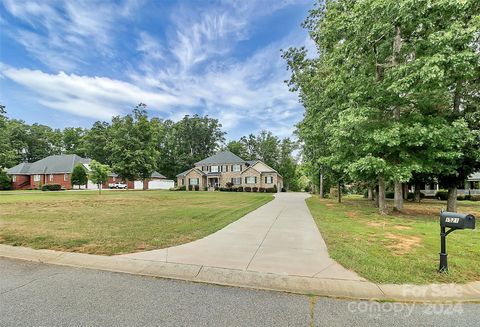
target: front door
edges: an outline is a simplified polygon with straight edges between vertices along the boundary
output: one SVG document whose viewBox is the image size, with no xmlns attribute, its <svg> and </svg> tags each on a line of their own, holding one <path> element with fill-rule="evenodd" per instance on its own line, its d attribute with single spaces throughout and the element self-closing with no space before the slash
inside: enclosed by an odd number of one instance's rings
<svg viewBox="0 0 480 327">
<path fill-rule="evenodd" d="M 218 178 L 209 178 L 209 187 L 217 187 L 218 185 Z"/>
</svg>

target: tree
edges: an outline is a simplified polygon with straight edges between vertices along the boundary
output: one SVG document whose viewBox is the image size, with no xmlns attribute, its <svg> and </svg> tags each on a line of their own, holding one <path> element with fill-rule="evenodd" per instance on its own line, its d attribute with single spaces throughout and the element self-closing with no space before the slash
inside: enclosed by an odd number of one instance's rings
<svg viewBox="0 0 480 327">
<path fill-rule="evenodd" d="M 106 122 L 102 122 L 98 121 L 93 124 L 90 130 L 86 132 L 83 138 L 83 146 L 85 151 L 85 155 L 89 158 L 93 159 L 104 164 L 111 165 L 111 149 L 107 145 L 109 137 L 110 125 Z"/>
<path fill-rule="evenodd" d="M 80 189 L 80 185 L 86 185 L 88 181 L 88 178 L 87 173 L 83 165 L 79 164 L 74 167 L 71 177 L 71 182 L 72 186 L 77 185 L 78 185 Z"/>
<path fill-rule="evenodd" d="M 472 76 L 478 76 L 478 51 L 475 52 L 475 30 L 478 20 L 468 13 L 478 12 L 478 1 L 455 2 L 447 0 L 434 2 L 406 0 L 400 5 L 394 1 L 372 0 L 359 2 L 344 0 L 329 0 L 321 3 L 311 12 L 304 25 L 308 30 L 318 49 L 317 58 L 308 57 L 305 49 L 290 49 L 283 54 L 292 73 L 289 83 L 291 89 L 300 91 L 300 99 L 306 110 L 305 117 L 299 127 L 299 134 L 308 149 L 309 161 L 325 164 L 340 177 L 347 177 L 359 182 L 378 185 L 378 204 L 380 213 L 386 213 L 385 189 L 388 183 L 395 183 L 395 208 L 402 211 L 403 201 L 401 184 L 412 179 L 415 174 L 434 174 L 438 176 L 450 171 L 460 172 L 462 164 L 451 159 L 462 156 L 462 148 L 471 143 L 472 133 L 462 117 L 450 117 L 452 93 L 455 88 L 455 78 L 472 81 Z M 469 94 L 479 94 L 477 89 Z"/>
<path fill-rule="evenodd" d="M 245 159 L 249 157 L 244 143 L 240 141 L 234 141 L 231 141 L 227 144 L 226 149 L 227 150 L 233 153 L 243 159 Z"/>
<path fill-rule="evenodd" d="M 109 167 L 98 162 L 94 160 L 92 160 L 89 166 L 90 168 L 89 178 L 92 182 L 98 186 L 99 194 L 101 194 L 101 189 L 103 184 L 105 184 L 108 180 L 108 176 L 110 172 L 110 171 Z"/>
<path fill-rule="evenodd" d="M 86 130 L 80 127 L 68 127 L 63 130 L 62 135 L 62 149 L 64 153 L 69 154 L 76 154 L 82 157 L 86 157 L 86 150 L 84 144 L 84 139 L 86 132 Z"/>
<path fill-rule="evenodd" d="M 123 117 L 113 117 L 110 134 L 110 138 L 107 143 L 111 151 L 111 159 L 113 170 L 119 175 L 127 180 L 134 180 L 138 177 L 144 181 L 148 179 L 156 169 L 158 155 L 158 151 L 156 147 L 156 132 L 147 116 L 145 104 L 141 103 L 134 108 L 131 115 L 127 115 Z"/>
</svg>

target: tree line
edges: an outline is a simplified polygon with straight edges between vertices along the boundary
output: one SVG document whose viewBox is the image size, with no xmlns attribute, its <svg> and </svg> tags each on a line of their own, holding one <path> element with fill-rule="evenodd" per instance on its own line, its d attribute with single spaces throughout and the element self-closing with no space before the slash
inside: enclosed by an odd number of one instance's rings
<svg viewBox="0 0 480 327">
<path fill-rule="evenodd" d="M 298 134 L 304 145 L 303 149 L 306 171 L 317 185 L 321 175 L 339 184 L 352 183 L 362 184 L 375 194 L 375 203 L 382 214 L 387 213 L 386 189 L 391 186 L 394 191 L 394 209 L 402 211 L 405 192 L 403 186 L 407 183 L 414 186 L 417 199 L 422 184 L 436 181 L 448 189 L 448 211 L 456 211 L 457 188 L 472 173 L 480 168 L 480 33 L 480 2 L 473 0 L 458 1 L 452 0 L 429 1 L 425 0 L 369 0 L 364 1 L 328 0 L 318 2 L 303 24 L 316 46 L 316 54 L 308 53 L 305 48 L 290 48 L 282 53 L 292 74 L 288 82 L 292 91 L 298 91 L 300 100 L 305 108 L 304 118 L 298 125 Z"/>
<path fill-rule="evenodd" d="M 109 166 L 113 171 L 126 180 L 148 179 L 155 170 L 172 179 L 179 173 L 193 167 L 194 163 L 214 154 L 219 150 L 228 149 L 246 160 L 261 159 L 285 176 L 284 183 L 295 189 L 298 184 L 295 180 L 298 176 L 296 160 L 292 153 L 298 146 L 288 138 L 281 140 L 270 132 L 263 131 L 257 136 L 252 135 L 225 144 L 225 133 L 218 120 L 207 116 L 187 115 L 177 122 L 168 119 L 164 120 L 155 117 L 149 118 L 147 114 L 147 106 L 141 102 L 127 115 L 113 117 L 110 122 L 96 121 L 91 128 L 67 127 L 62 130 L 39 124 L 30 125 L 21 120 L 7 118 L 5 106 L 0 107 L 0 169 L 9 168 L 23 162 L 34 162 L 50 155 L 65 154 L 75 154 Z"/>
</svg>

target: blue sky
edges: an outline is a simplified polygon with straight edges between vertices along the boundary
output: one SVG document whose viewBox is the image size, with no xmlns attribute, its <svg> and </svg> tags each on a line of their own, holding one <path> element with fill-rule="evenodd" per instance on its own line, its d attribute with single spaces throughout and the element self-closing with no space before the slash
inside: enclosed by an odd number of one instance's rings
<svg viewBox="0 0 480 327">
<path fill-rule="evenodd" d="M 301 119 L 303 111 L 296 94 L 290 93 L 284 81 L 288 76 L 285 63 L 280 56 L 280 49 L 303 45 L 312 50 L 312 43 L 300 25 L 313 5 L 311 1 L 162 1 L 158 0 L 92 1 L 36 1 L 0 0 L 0 103 L 6 105 L 9 117 L 25 120 L 29 123 L 37 122 L 54 127 L 78 126 L 89 127 L 96 120 L 110 120 L 112 115 L 127 114 L 139 101 L 147 104 L 150 116 L 178 120 L 186 114 L 208 115 L 220 120 L 229 140 L 267 128 L 280 137 L 291 135 L 295 123 Z"/>
</svg>

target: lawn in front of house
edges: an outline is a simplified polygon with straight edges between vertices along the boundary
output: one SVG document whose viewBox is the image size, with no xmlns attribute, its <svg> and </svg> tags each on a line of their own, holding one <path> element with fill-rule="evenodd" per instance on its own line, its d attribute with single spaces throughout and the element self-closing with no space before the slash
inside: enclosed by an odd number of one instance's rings
<svg viewBox="0 0 480 327">
<path fill-rule="evenodd" d="M 100 196 L 97 192 L 85 191 L 72 192 L 8 193 L 0 193 L 0 243 L 27 247 L 107 255 L 121 254 L 163 248 L 190 242 L 213 233 L 273 199 L 272 194 L 256 193 L 197 192 L 151 191 L 105 191 Z"/>
<path fill-rule="evenodd" d="M 352 270 L 368 280 L 380 283 L 430 283 L 435 282 L 448 283 L 452 282 L 461 283 L 472 281 L 480 281 L 480 232 L 478 227 L 474 230 L 461 230 L 451 233 L 447 238 L 447 248 L 449 264 L 449 274 L 441 274 L 437 272 L 439 260 L 440 242 L 439 211 L 446 206 L 446 202 L 426 199 L 419 203 L 405 202 L 405 213 L 395 213 L 385 216 L 380 216 L 369 200 L 353 196 L 345 197 L 341 205 L 333 199 L 322 199 L 315 196 L 307 199 L 307 204 L 327 245 L 331 257 L 347 268 Z M 471 213 L 480 219 L 480 202 L 460 201 L 457 212 Z"/>
</svg>

